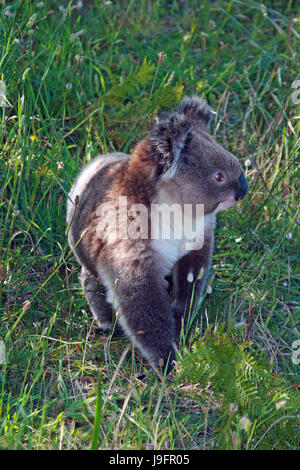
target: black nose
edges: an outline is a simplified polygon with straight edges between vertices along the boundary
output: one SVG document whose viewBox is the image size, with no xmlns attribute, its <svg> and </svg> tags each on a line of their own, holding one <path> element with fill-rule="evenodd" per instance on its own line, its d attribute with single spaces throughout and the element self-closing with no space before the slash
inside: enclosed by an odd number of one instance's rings
<svg viewBox="0 0 300 470">
<path fill-rule="evenodd" d="M 237 201 L 243 199 L 247 193 L 248 191 L 248 184 L 246 179 L 243 173 L 242 173 L 239 178 L 238 183 L 238 189 L 236 193 L 235 194 L 235 198 Z"/>
</svg>

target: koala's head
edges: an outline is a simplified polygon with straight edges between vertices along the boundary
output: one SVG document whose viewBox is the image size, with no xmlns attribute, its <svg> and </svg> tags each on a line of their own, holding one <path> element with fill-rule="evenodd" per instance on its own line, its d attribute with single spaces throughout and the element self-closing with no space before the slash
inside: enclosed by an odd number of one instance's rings
<svg viewBox="0 0 300 470">
<path fill-rule="evenodd" d="M 184 98 L 178 106 L 168 115 L 157 120 L 149 134 L 149 138 L 153 151 L 159 178 L 159 184 L 172 188 L 173 193 L 177 190 L 178 202 L 185 204 L 204 204 L 204 210 L 206 214 L 223 210 L 233 205 L 248 193 L 248 185 L 241 166 L 237 158 L 218 144 L 208 132 L 208 125 L 212 115 L 210 107 L 202 100 L 195 96 Z"/>
</svg>

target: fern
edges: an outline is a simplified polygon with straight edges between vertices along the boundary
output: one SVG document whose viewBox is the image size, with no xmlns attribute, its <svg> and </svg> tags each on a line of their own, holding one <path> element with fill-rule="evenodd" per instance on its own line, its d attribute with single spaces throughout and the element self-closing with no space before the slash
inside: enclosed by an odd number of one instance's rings
<svg viewBox="0 0 300 470">
<path fill-rule="evenodd" d="M 273 374 L 267 358 L 253 349 L 249 343 L 242 342 L 230 329 L 226 332 L 223 324 L 215 333 L 210 327 L 201 339 L 196 340 L 192 347 L 192 352 L 186 350 L 179 364 L 179 379 L 194 384 L 198 384 L 209 396 L 213 396 L 217 411 L 214 414 L 214 419 L 212 425 L 212 433 L 215 448 L 240 449 L 292 449 L 297 447 L 299 442 L 299 423 L 300 395 L 299 391 L 283 378 Z"/>
<path fill-rule="evenodd" d="M 125 75 L 121 75 L 119 82 L 114 82 L 110 90 L 106 96 L 106 102 L 111 105 L 120 106 L 122 105 L 124 101 L 134 97 L 135 93 L 140 93 L 141 89 L 145 87 L 153 81 L 153 73 L 155 69 L 155 65 L 152 64 L 145 59 L 141 65 L 135 68 L 131 67 L 130 71 Z"/>
<path fill-rule="evenodd" d="M 118 80 L 114 79 L 110 71 L 105 69 L 105 71 L 109 78 L 108 82 L 103 89 L 105 89 L 104 96 L 98 97 L 101 105 L 105 104 L 104 113 L 104 117 L 105 127 L 108 137 L 113 143 L 116 149 L 127 152 L 133 143 L 144 134 L 149 127 L 149 123 L 154 117 L 159 112 L 163 109 L 169 108 L 182 99 L 183 87 L 180 83 L 174 83 L 174 74 L 166 73 L 163 77 L 161 70 L 154 64 L 145 58 L 141 64 L 134 64 L 126 65 L 126 69 L 124 72 L 124 64 L 120 71 Z M 98 74 L 102 72 L 97 70 Z"/>
</svg>

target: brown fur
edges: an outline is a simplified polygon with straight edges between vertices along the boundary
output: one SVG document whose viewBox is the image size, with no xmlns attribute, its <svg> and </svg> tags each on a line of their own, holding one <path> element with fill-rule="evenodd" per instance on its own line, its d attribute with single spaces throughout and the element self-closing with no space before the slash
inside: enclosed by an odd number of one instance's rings
<svg viewBox="0 0 300 470">
<path fill-rule="evenodd" d="M 227 202 L 240 199 L 247 193 L 247 184 L 237 158 L 218 145 L 208 133 L 207 128 L 211 113 L 210 108 L 196 96 L 184 99 L 172 113 L 158 120 L 148 135 L 136 148 L 131 156 L 116 154 L 98 157 L 79 175 L 70 193 L 70 200 L 68 204 L 67 221 L 69 225 L 69 242 L 82 268 L 81 280 L 89 305 L 100 327 L 108 329 L 112 321 L 112 307 L 119 312 L 118 323 L 152 365 L 170 368 L 175 355 L 173 346 L 180 332 L 182 319 L 186 321 L 191 299 L 192 285 L 195 284 L 194 309 L 202 293 L 209 272 L 213 250 L 215 214 L 228 206 Z M 186 204 L 204 204 L 204 246 L 191 251 L 184 249 L 183 240 L 171 240 L 163 241 L 150 238 L 152 220 L 150 216 L 152 203 L 178 204 L 181 208 Z M 121 238 L 123 224 L 134 223 L 138 220 L 142 220 L 142 229 L 148 234 L 148 238 Z M 111 216 L 98 212 L 102 203 L 110 203 L 118 214 L 126 218 L 117 229 L 116 236 L 112 235 Z M 144 219 L 137 219 L 136 212 L 123 214 L 119 201 L 120 196 L 126 197 L 128 208 L 135 204 L 141 204 L 148 209 Z M 174 298 L 170 298 L 170 289 L 165 276 L 173 275 Z M 224 178 L 222 182 L 216 181 L 221 171 Z M 196 279 L 202 267 L 203 273 L 202 279 Z M 74 204 L 77 195 L 80 202 Z M 175 219 L 170 226 L 174 229 Z"/>
</svg>

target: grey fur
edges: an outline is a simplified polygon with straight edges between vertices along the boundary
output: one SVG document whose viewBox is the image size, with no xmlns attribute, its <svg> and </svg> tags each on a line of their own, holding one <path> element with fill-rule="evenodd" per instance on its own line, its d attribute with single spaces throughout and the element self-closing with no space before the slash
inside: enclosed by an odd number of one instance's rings
<svg viewBox="0 0 300 470">
<path fill-rule="evenodd" d="M 185 98 L 169 115 L 159 118 L 150 131 L 149 135 L 137 146 L 132 155 L 114 154 L 100 156 L 83 169 L 70 192 L 67 212 L 68 234 L 69 243 L 82 267 L 82 286 L 93 314 L 101 328 L 108 329 L 112 321 L 112 307 L 116 312 L 119 325 L 153 366 L 171 369 L 175 357 L 175 344 L 181 328 L 182 318 L 185 322 L 191 299 L 191 282 L 195 283 L 194 308 L 202 294 L 209 271 L 213 252 L 215 220 L 217 212 L 226 208 L 235 200 L 242 198 L 247 193 L 247 184 L 237 158 L 217 144 L 209 134 L 207 128 L 212 112 L 205 102 L 195 96 Z M 181 240 L 165 241 L 150 239 L 114 238 L 108 229 L 99 239 L 99 224 L 110 224 L 110 219 L 98 211 L 99 204 L 106 202 L 114 206 L 117 214 L 122 215 L 118 200 L 120 196 L 127 196 L 128 205 L 140 203 L 150 209 L 153 203 L 179 204 L 182 208 L 185 204 L 204 204 L 204 246 L 200 249 L 190 251 L 182 250 Z M 166 277 L 171 274 L 173 278 L 174 298 L 171 298 Z M 127 222 L 131 222 L 133 217 L 126 214 Z M 202 267 L 203 277 L 197 278 Z M 221 172 L 223 181 L 217 181 Z M 151 218 L 146 221 L 151 226 Z"/>
</svg>

